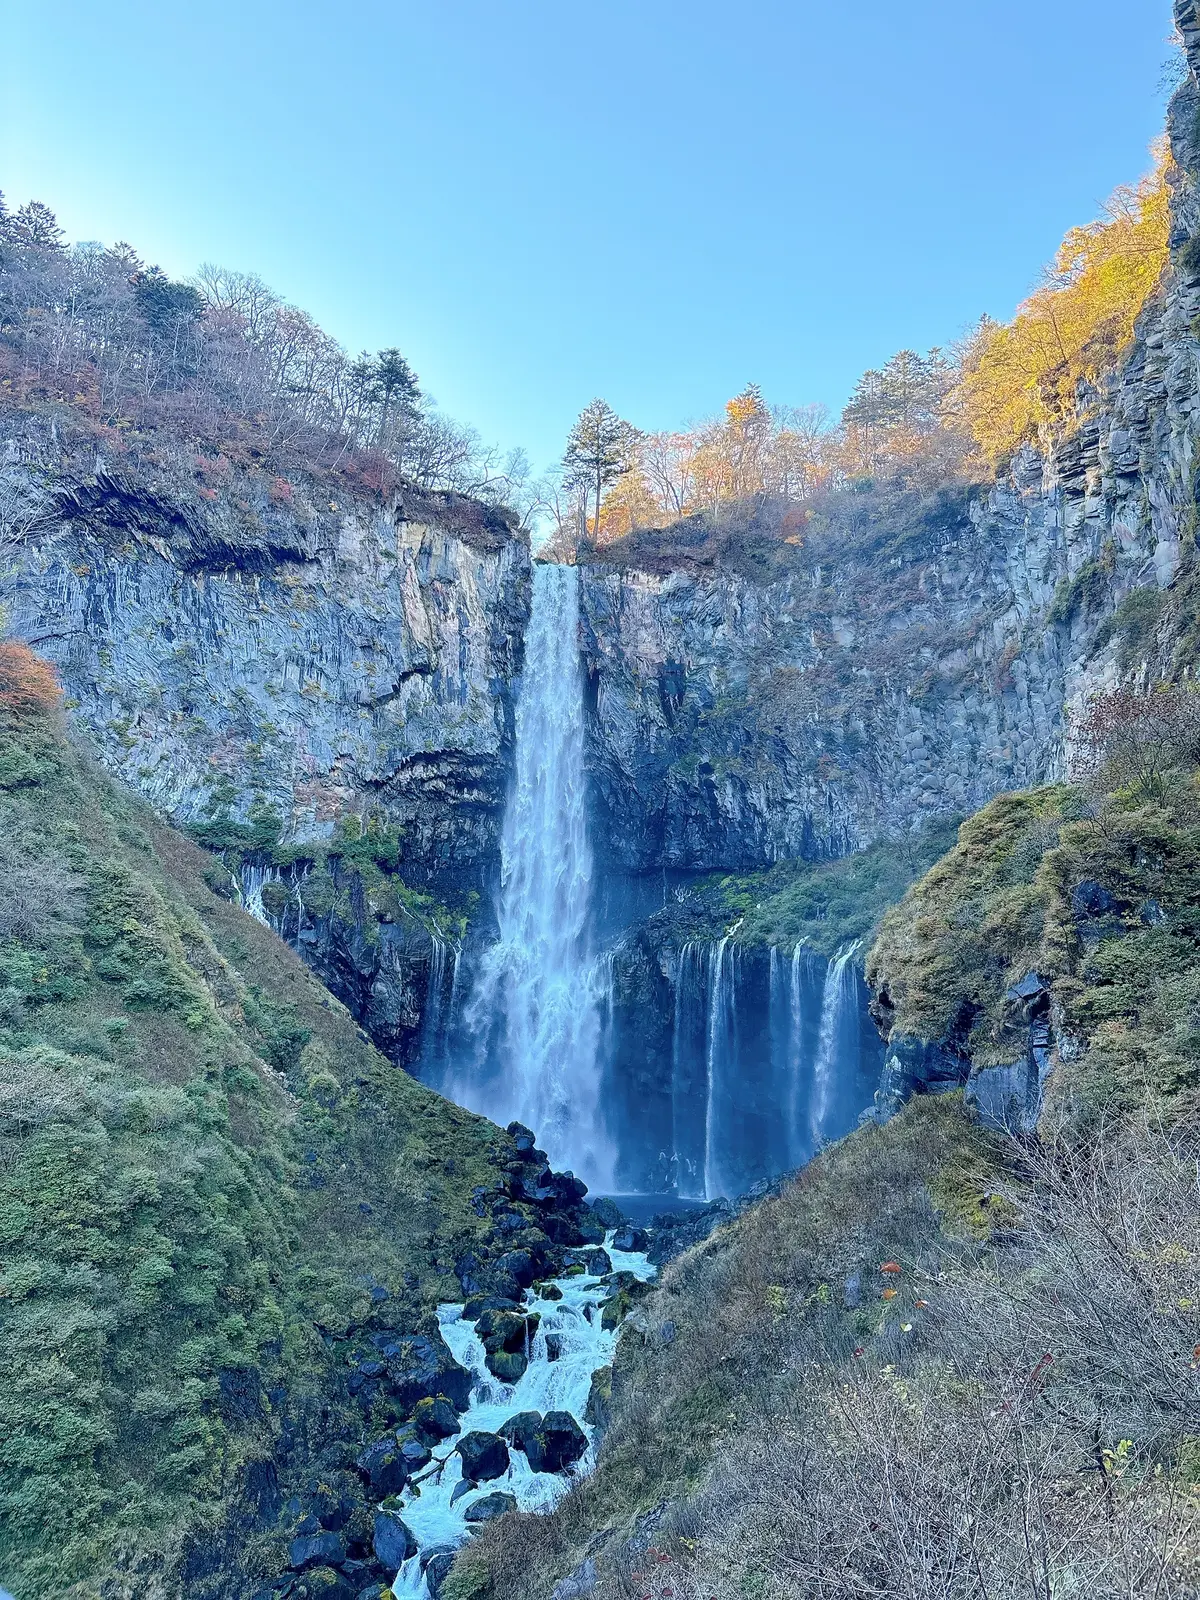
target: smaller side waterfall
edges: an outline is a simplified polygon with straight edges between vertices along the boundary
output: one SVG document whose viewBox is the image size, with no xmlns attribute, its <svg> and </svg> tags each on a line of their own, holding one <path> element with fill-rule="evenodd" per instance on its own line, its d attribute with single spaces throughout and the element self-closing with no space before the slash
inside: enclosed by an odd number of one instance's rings
<svg viewBox="0 0 1200 1600">
<path fill-rule="evenodd" d="M 711 1199 L 745 1192 L 757 1182 L 803 1165 L 827 1142 L 847 1132 L 873 1092 L 882 1058 L 873 1030 L 865 1026 L 861 977 L 855 960 L 861 944 L 850 945 L 826 962 L 802 941 L 789 950 L 749 947 L 730 935 L 714 943 L 689 942 L 680 947 L 671 987 L 674 1010 L 671 1039 L 671 1169 L 680 1197 Z"/>
<path fill-rule="evenodd" d="M 730 939 L 727 935 L 717 944 L 710 981 L 704 1169 L 704 1185 L 706 1198 L 725 1193 L 726 1175 L 722 1169 L 719 1124 L 727 1113 L 731 1087 L 728 1080 L 738 1055 L 737 992 L 738 946 L 730 947 Z"/>
<path fill-rule="evenodd" d="M 426 1000 L 422 1020 L 420 1077 L 435 1087 L 439 1087 L 445 1082 L 449 1070 L 451 1041 L 456 1015 L 459 982 L 460 948 L 433 935 L 426 990 Z"/>
<path fill-rule="evenodd" d="M 861 943 L 855 942 L 840 951 L 827 968 L 822 1001 L 819 1041 L 814 1070 L 809 1126 L 812 1152 L 816 1152 L 828 1135 L 842 1053 L 843 1032 L 857 1000 L 857 969 L 851 965 Z"/>
</svg>

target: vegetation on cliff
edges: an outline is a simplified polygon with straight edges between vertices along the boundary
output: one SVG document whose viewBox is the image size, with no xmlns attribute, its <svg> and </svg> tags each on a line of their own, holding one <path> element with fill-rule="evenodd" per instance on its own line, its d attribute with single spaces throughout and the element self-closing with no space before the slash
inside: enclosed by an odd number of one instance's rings
<svg viewBox="0 0 1200 1600">
<path fill-rule="evenodd" d="M 770 405 L 754 383 L 729 400 L 721 414 L 687 429 L 639 432 L 598 399 L 581 416 L 571 436 L 560 493 L 548 501 L 561 545 L 609 548 L 607 559 L 654 557 L 656 544 L 677 545 L 677 524 L 703 526 L 710 544 L 718 530 L 754 524 L 753 507 L 770 507 L 776 543 L 803 545 L 815 510 L 833 493 L 885 483 L 910 490 L 987 479 L 1025 443 L 1044 444 L 1074 427 L 1127 356 L 1139 316 L 1161 281 L 1169 261 L 1171 157 L 1164 141 L 1155 147 L 1153 170 L 1138 182 L 1115 189 L 1097 220 L 1070 229 L 1038 286 L 1007 323 L 984 318 L 970 336 L 949 350 L 901 350 L 878 369 L 865 372 L 836 420 L 822 405 Z M 579 446 L 584 437 L 594 441 L 590 454 Z"/>
<path fill-rule="evenodd" d="M 125 242 L 68 244 L 51 208 L 35 200 L 10 213 L 0 193 L 0 402 L 26 409 L 69 410 L 109 452 L 121 454 L 129 440 L 156 433 L 204 447 L 212 477 L 200 490 L 214 499 L 231 463 L 269 465 L 276 499 L 289 503 L 291 472 L 332 474 L 355 489 L 385 494 L 406 483 L 426 490 L 462 492 L 496 504 L 527 504 L 528 463 L 520 450 L 502 454 L 483 445 L 475 432 L 444 417 L 421 392 L 416 375 L 396 348 L 351 356 L 302 309 L 286 303 L 257 276 L 205 264 L 190 281 L 174 281 Z"/>
<path fill-rule="evenodd" d="M 887 916 L 867 966 L 885 1026 L 896 1033 L 947 1042 L 982 1067 L 1021 1058 L 1027 1027 L 1020 999 L 1009 991 L 1032 971 L 1048 983 L 1061 1060 L 1052 1080 L 1052 1096 L 1087 1118 L 1147 1102 L 1194 1104 L 1200 1084 L 1200 978 L 1200 778 L 1193 763 L 1200 754 L 1200 700 L 1190 689 L 1165 687 L 1146 696 L 1120 691 L 1097 701 L 1080 731 L 1085 782 L 999 797 L 960 828 L 958 843 Z"/>
<path fill-rule="evenodd" d="M 189 1593 L 249 1592 L 285 1564 L 275 1519 L 290 1477 L 346 1467 L 371 1417 L 345 1390 L 346 1352 L 372 1328 L 416 1330 L 437 1300 L 458 1295 L 456 1253 L 481 1246 L 489 1225 L 469 1204 L 473 1185 L 496 1185 L 497 1162 L 511 1152 L 490 1126 L 439 1099 L 376 1054 L 341 1007 L 274 936 L 208 888 L 211 860 L 112 784 L 63 736 L 50 672 L 20 645 L 0 649 L 0 1240 L 0 1571 L 21 1597 L 175 1594 L 185 1572 Z"/>
</svg>

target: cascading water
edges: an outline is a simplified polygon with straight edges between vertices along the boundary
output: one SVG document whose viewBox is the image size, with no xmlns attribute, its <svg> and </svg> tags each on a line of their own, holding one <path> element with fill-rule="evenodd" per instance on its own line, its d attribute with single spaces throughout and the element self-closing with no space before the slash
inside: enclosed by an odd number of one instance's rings
<svg viewBox="0 0 1200 1600">
<path fill-rule="evenodd" d="M 718 942 L 713 963 L 710 990 L 704 1169 L 705 1196 L 710 1197 L 726 1192 L 718 1142 L 719 1123 L 725 1110 L 729 1089 L 725 1081 L 729 1064 L 737 1060 L 737 947 L 730 948 L 729 936 Z"/>
<path fill-rule="evenodd" d="M 600 1116 L 600 981 L 588 943 L 592 857 L 587 835 L 583 688 L 578 649 L 578 575 L 574 566 L 536 564 L 523 679 L 516 715 L 515 780 L 503 823 L 499 939 L 486 953 L 464 1020 L 475 1043 L 474 1060 L 452 1085 L 456 1098 L 501 1122 L 516 1118 L 535 1130 L 553 1161 L 568 1165 L 595 1187 L 610 1183 L 612 1159 Z"/>
<path fill-rule="evenodd" d="M 854 960 L 860 945 L 849 946 L 826 963 L 801 942 L 788 951 L 755 949 L 730 936 L 711 944 L 691 941 L 680 948 L 672 983 L 674 1014 L 671 1041 L 671 1170 L 680 1197 L 710 1199 L 742 1193 L 759 1181 L 805 1164 L 824 1143 L 847 1132 L 871 1095 L 881 1062 L 873 1029 L 863 1027 L 861 979 Z M 702 1125 L 697 1129 L 697 1108 L 702 1109 Z"/>
<path fill-rule="evenodd" d="M 591 1428 L 585 1414 L 593 1373 L 612 1363 L 617 1330 L 604 1328 L 600 1308 L 613 1289 L 595 1275 L 555 1279 L 556 1300 L 528 1290 L 525 1297 L 527 1311 L 542 1319 L 530 1347 L 527 1372 L 512 1386 L 498 1381 L 486 1367 L 484 1349 L 473 1324 L 464 1319 L 462 1305 L 443 1305 L 437 1310 L 441 1332 L 454 1357 L 472 1372 L 474 1381 L 468 1410 L 459 1417 L 459 1432 L 438 1447 L 432 1464 L 417 1476 L 402 1495 L 401 1515 L 419 1547 L 391 1584 L 393 1595 L 411 1600 L 429 1596 L 425 1568 L 433 1553 L 458 1548 L 473 1531 L 468 1518 L 473 1504 L 496 1492 L 511 1494 L 521 1510 L 547 1509 L 567 1490 L 570 1481 L 560 1473 L 534 1472 L 521 1452 L 513 1448 L 505 1474 L 464 1490 L 461 1459 L 454 1447 L 457 1439 L 476 1430 L 494 1434 L 517 1413 L 568 1411 L 581 1426 L 590 1444 L 576 1471 L 587 1472 L 594 1463 Z M 609 1236 L 606 1246 L 614 1272 L 627 1272 L 644 1281 L 654 1277 L 654 1270 L 645 1255 L 616 1251 Z"/>
<path fill-rule="evenodd" d="M 810 1116 L 811 1147 L 815 1154 L 827 1134 L 835 1096 L 842 1041 L 841 1034 L 851 1008 L 857 1002 L 857 969 L 851 964 L 861 945 L 857 942 L 845 947 L 828 965 L 824 987 L 819 1040 L 814 1072 Z"/>
<path fill-rule="evenodd" d="M 457 945 L 450 944 L 434 935 L 432 944 L 426 989 L 426 999 L 422 1022 L 421 1051 L 421 1075 L 423 1080 L 437 1086 L 445 1081 L 449 1065 L 450 1034 L 455 1017 L 458 992 L 460 951 Z"/>
</svg>

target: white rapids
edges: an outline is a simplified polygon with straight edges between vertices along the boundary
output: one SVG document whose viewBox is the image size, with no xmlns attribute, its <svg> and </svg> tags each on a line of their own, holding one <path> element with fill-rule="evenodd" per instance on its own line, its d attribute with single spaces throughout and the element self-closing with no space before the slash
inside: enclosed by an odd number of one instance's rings
<svg viewBox="0 0 1200 1600">
<path fill-rule="evenodd" d="M 403 1492 L 400 1513 L 418 1543 L 418 1553 L 403 1565 L 392 1586 L 396 1599 L 414 1600 L 429 1595 L 423 1568 L 433 1554 L 459 1547 L 473 1531 L 464 1516 L 476 1499 L 500 1491 L 513 1495 L 520 1510 L 547 1510 L 566 1492 L 572 1477 L 586 1474 L 594 1464 L 594 1431 L 584 1415 L 594 1372 L 611 1364 L 618 1332 L 602 1329 L 600 1308 L 608 1294 L 598 1277 L 584 1275 L 553 1280 L 563 1298 L 542 1299 L 532 1290 L 525 1292 L 526 1307 L 542 1318 L 530 1350 L 528 1370 L 516 1384 L 505 1385 L 486 1368 L 484 1348 L 471 1322 L 463 1320 L 461 1304 L 444 1304 L 437 1311 L 442 1334 L 453 1355 L 474 1377 L 469 1407 L 460 1417 L 459 1434 L 438 1444 L 433 1453 L 435 1466 L 418 1474 L 420 1481 Z M 477 1430 L 493 1433 L 520 1411 L 569 1411 L 590 1440 L 588 1450 L 569 1474 L 535 1473 L 520 1450 L 511 1449 L 509 1471 L 450 1502 L 462 1479 L 461 1460 L 454 1447 L 459 1436 Z M 644 1254 L 617 1251 L 604 1242 L 615 1272 L 627 1271 L 646 1282 L 656 1271 Z M 559 1354 L 550 1360 L 548 1339 L 554 1338 Z"/>
</svg>

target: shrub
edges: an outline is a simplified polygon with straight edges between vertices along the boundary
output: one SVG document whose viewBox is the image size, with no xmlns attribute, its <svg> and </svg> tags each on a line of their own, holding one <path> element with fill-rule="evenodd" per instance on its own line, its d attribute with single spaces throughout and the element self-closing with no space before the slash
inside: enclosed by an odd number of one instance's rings
<svg viewBox="0 0 1200 1600">
<path fill-rule="evenodd" d="M 9 639 L 0 642 L 0 710 L 18 718 L 45 716 L 57 710 L 61 702 L 61 691 L 53 666 L 19 640 Z"/>
</svg>

